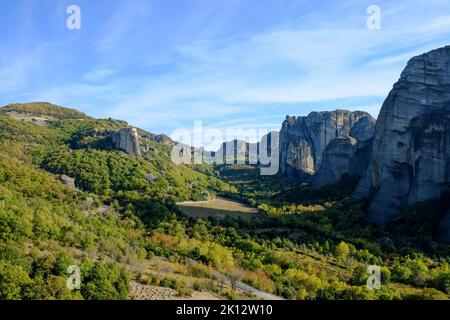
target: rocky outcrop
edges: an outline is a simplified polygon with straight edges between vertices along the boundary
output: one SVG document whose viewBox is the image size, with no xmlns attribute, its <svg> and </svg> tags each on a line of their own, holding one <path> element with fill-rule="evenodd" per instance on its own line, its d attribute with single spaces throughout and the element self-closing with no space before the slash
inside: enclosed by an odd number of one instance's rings
<svg viewBox="0 0 450 320">
<path fill-rule="evenodd" d="M 362 118 L 354 124 L 350 131 L 350 136 L 361 142 L 367 141 L 373 137 L 376 121 L 373 117 L 369 116 Z"/>
<path fill-rule="evenodd" d="M 377 224 L 385 224 L 401 215 L 404 208 L 417 202 L 440 197 L 443 192 L 448 191 L 450 184 L 450 47 L 444 47 L 416 57 L 411 59 L 387 98 L 382 107 L 376 126 L 373 140 L 372 155 L 368 169 L 361 180 L 353 197 L 357 199 L 370 199 L 369 216 Z M 449 233 L 449 224 L 443 223 Z"/>
<path fill-rule="evenodd" d="M 161 134 L 160 135 L 156 135 L 153 140 L 159 143 L 171 146 L 173 145 L 173 141 L 167 135 Z"/>
<path fill-rule="evenodd" d="M 313 181 L 313 185 L 316 187 L 320 187 L 338 182 L 342 177 L 342 175 L 350 172 L 350 166 L 357 147 L 357 140 L 351 137 L 345 136 L 340 136 L 330 141 L 325 150 L 320 168 L 314 176 Z"/>
<path fill-rule="evenodd" d="M 347 137 L 351 135 L 354 127 L 353 134 L 358 138 L 363 139 L 370 138 L 372 134 L 375 121 L 368 113 L 360 111 L 353 112 L 342 110 L 338 110 L 330 112 L 314 112 L 305 117 L 292 117 L 288 116 L 284 122 L 280 134 L 280 167 L 283 174 L 291 178 L 308 176 L 314 174 L 320 167 L 325 149 L 330 142 L 337 137 L 342 136 Z"/>
<path fill-rule="evenodd" d="M 60 181 L 64 184 L 70 187 L 75 188 L 76 188 L 75 183 L 75 179 L 70 177 L 66 175 L 61 175 L 60 177 Z"/>
<path fill-rule="evenodd" d="M 134 155 L 140 155 L 140 151 L 139 136 L 138 132 L 136 128 L 125 128 L 115 132 L 112 136 L 112 140 L 114 148 L 121 150 L 129 154 Z"/>
<path fill-rule="evenodd" d="M 226 164 L 232 164 L 236 162 L 243 163 L 249 163 L 256 164 L 258 160 L 257 148 L 257 144 L 251 143 L 241 140 L 236 139 L 223 143 L 221 146 L 215 153 L 216 157 L 222 157 L 222 158 Z"/>
<path fill-rule="evenodd" d="M 240 163 L 253 164 L 251 165 L 261 164 L 261 162 L 266 163 L 272 155 L 272 150 L 278 150 L 278 141 L 272 141 L 273 137 L 279 140 L 278 133 L 279 132 L 273 131 L 263 135 L 259 142 L 255 143 L 251 143 L 237 139 L 223 143 L 219 149 L 214 154 L 215 160 L 222 159 L 227 160 L 227 164 Z"/>
</svg>

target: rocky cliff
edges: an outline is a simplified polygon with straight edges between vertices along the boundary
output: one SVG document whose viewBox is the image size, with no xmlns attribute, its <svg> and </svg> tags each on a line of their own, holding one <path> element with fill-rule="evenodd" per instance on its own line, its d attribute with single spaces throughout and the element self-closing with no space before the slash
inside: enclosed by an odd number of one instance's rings
<svg viewBox="0 0 450 320">
<path fill-rule="evenodd" d="M 114 148 L 121 150 L 129 154 L 136 155 L 140 155 L 140 151 L 139 136 L 138 132 L 136 128 L 125 128 L 120 130 L 119 130 L 112 135 L 112 140 Z"/>
<path fill-rule="evenodd" d="M 342 110 L 337 110 L 330 112 L 314 112 L 305 117 L 292 117 L 288 116 L 284 122 L 280 134 L 280 167 L 283 174 L 291 178 L 308 176 L 313 174 L 320 168 L 324 152 L 328 144 L 334 139 L 341 136 L 347 137 L 353 134 L 355 139 L 368 140 L 372 135 L 375 120 L 368 113 L 359 111 L 353 112 Z"/>
<path fill-rule="evenodd" d="M 258 159 L 257 148 L 257 143 L 249 143 L 245 141 L 236 139 L 226 142 L 224 142 L 219 149 L 215 152 L 216 156 L 223 160 L 227 164 L 232 164 L 237 162 L 242 163 L 246 163 L 257 164 Z"/>
<path fill-rule="evenodd" d="M 341 179 L 343 174 L 350 172 L 350 168 L 353 157 L 354 157 L 357 146 L 357 140 L 351 137 L 345 136 L 339 136 L 341 137 L 334 138 L 327 146 L 324 152 L 323 159 L 320 167 L 313 179 L 313 185 L 316 187 L 321 187 L 325 185 L 337 182 Z"/>
<path fill-rule="evenodd" d="M 355 152 L 350 162 L 349 173 L 352 176 L 362 176 L 367 169 L 371 158 L 372 150 L 373 138 L 363 141 L 359 141 L 356 147 Z"/>
<path fill-rule="evenodd" d="M 403 209 L 412 204 L 429 199 L 440 197 L 442 193 L 449 190 L 450 182 L 450 47 L 444 47 L 413 58 L 408 63 L 399 80 L 394 86 L 383 105 L 376 126 L 373 141 L 372 154 L 369 166 L 354 194 L 354 199 L 361 199 L 366 198 L 370 200 L 369 215 L 372 220 L 379 224 L 385 224 L 401 215 Z M 448 236 L 450 227 L 447 220 L 447 225 L 443 224 Z"/>
<path fill-rule="evenodd" d="M 370 116 L 363 117 L 358 121 L 354 124 L 350 131 L 350 136 L 356 139 L 357 141 L 362 142 L 366 141 L 372 138 L 373 137 L 376 121 L 374 118 L 369 115 Z"/>
</svg>

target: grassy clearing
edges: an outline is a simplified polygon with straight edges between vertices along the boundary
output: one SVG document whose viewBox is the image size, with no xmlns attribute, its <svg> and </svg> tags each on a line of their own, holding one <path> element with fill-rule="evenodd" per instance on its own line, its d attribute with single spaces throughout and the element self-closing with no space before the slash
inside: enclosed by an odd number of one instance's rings
<svg viewBox="0 0 450 320">
<path fill-rule="evenodd" d="M 208 201 L 194 202 L 186 202 L 178 203 L 178 207 L 186 214 L 189 216 L 199 218 L 206 218 L 210 217 L 219 218 L 223 218 L 229 215 L 235 217 L 239 216 L 243 218 L 247 218 L 258 214 L 258 210 L 255 208 L 246 205 L 240 202 L 219 197 L 216 198 L 216 199 Z"/>
</svg>

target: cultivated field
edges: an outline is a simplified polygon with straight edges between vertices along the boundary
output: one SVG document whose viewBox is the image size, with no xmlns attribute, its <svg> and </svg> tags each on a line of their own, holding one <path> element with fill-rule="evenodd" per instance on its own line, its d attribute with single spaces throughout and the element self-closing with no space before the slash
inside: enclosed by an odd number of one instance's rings
<svg viewBox="0 0 450 320">
<path fill-rule="evenodd" d="M 186 202 L 178 203 L 178 207 L 186 214 L 192 217 L 204 218 L 211 217 L 219 218 L 223 218 L 228 215 L 239 216 L 243 218 L 247 218 L 258 213 L 257 209 L 249 206 L 240 202 L 224 198 L 218 197 L 216 199 L 208 201 L 194 202 Z"/>
</svg>

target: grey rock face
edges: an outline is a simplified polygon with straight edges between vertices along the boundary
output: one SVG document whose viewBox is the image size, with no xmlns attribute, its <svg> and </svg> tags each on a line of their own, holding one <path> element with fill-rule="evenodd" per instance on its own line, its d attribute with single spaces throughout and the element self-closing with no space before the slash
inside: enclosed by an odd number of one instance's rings
<svg viewBox="0 0 450 320">
<path fill-rule="evenodd" d="M 139 135 L 136 128 L 124 128 L 114 133 L 112 137 L 112 141 L 115 148 L 122 150 L 129 154 L 136 155 L 140 155 Z"/>
<path fill-rule="evenodd" d="M 284 122 L 280 134 L 280 164 L 281 172 L 291 178 L 306 176 L 314 174 L 321 165 L 323 154 L 328 144 L 335 138 L 341 136 L 350 136 L 352 128 L 362 119 L 368 118 L 367 121 L 360 122 L 354 132 L 355 135 L 360 138 L 370 137 L 373 130 L 369 124 L 376 122 L 368 113 L 359 111 L 353 112 L 342 110 L 338 110 L 330 112 L 314 112 L 305 117 L 292 117 L 288 116 Z M 364 130 L 368 130 L 367 134 Z"/>
<path fill-rule="evenodd" d="M 373 139 L 362 141 L 358 142 L 354 155 L 350 162 L 349 174 L 353 176 L 357 175 L 358 176 L 362 176 L 367 169 L 369 165 L 371 159 Z"/>
<path fill-rule="evenodd" d="M 449 243 L 450 243 L 450 210 L 449 210 L 444 217 L 440 225 L 439 230 L 439 236 L 438 240 L 442 242 Z"/>
<path fill-rule="evenodd" d="M 221 147 L 216 151 L 214 152 L 213 161 L 209 162 L 211 163 L 215 161 L 217 163 L 218 159 L 226 160 L 226 164 L 240 163 L 241 164 L 245 163 L 255 165 L 267 161 L 270 157 L 273 149 L 278 150 L 278 141 L 272 141 L 272 139 L 278 139 L 278 132 L 273 131 L 262 136 L 260 141 L 256 143 L 250 143 L 243 140 L 236 139 L 222 143 Z"/>
<path fill-rule="evenodd" d="M 161 134 L 162 135 L 157 135 L 154 137 L 154 141 L 155 141 L 162 144 L 169 145 L 173 145 L 173 141 L 167 135 Z"/>
<path fill-rule="evenodd" d="M 372 138 L 373 137 L 376 121 L 375 119 L 370 116 L 366 117 L 364 117 L 357 121 L 351 129 L 350 132 L 350 136 L 361 142 L 366 141 Z"/>
<path fill-rule="evenodd" d="M 400 216 L 404 208 L 414 203 L 438 197 L 445 191 L 449 190 L 450 176 L 450 47 L 444 47 L 416 57 L 412 58 L 401 75 L 400 80 L 396 83 L 383 105 L 375 129 L 371 159 L 369 167 L 360 182 L 353 196 L 356 199 L 368 198 L 370 200 L 369 215 L 374 222 L 384 224 Z"/>
<path fill-rule="evenodd" d="M 249 143 L 245 141 L 236 139 L 223 143 L 220 148 L 216 151 L 216 155 L 223 158 L 226 164 L 232 164 L 236 162 L 249 162 L 255 164 L 257 163 L 258 156 L 257 151 L 257 144 L 253 143 Z"/>
<path fill-rule="evenodd" d="M 60 177 L 60 181 L 64 184 L 69 186 L 73 188 L 75 188 L 75 179 L 70 177 L 66 175 L 61 175 Z"/>
<path fill-rule="evenodd" d="M 349 173 L 352 160 L 356 151 L 357 143 L 356 139 L 346 136 L 339 136 L 341 137 L 334 138 L 327 146 L 325 150 L 320 168 L 314 176 L 313 181 L 313 185 L 316 187 L 321 187 L 328 184 L 336 183 L 341 179 L 343 174 Z"/>
</svg>

